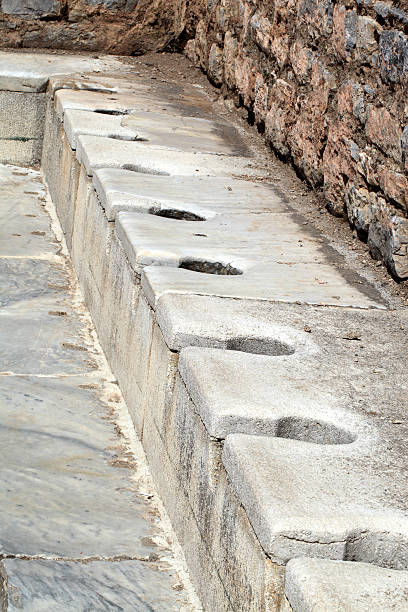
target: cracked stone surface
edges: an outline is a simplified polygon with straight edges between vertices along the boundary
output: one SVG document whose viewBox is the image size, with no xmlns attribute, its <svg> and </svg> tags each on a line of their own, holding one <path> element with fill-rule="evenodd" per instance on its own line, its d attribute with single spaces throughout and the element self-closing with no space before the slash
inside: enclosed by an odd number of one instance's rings
<svg viewBox="0 0 408 612">
<path fill-rule="evenodd" d="M 146 471 L 146 467 L 118 388 L 99 348 L 70 265 L 59 240 L 52 232 L 47 212 L 51 204 L 46 198 L 40 175 L 33 171 L 4 165 L 0 170 L 0 214 L 2 218 L 0 251 L 1 315 L 0 356 L 0 503 L 2 518 L 0 525 L 0 566 L 3 577 L 0 594 L 8 603 L 5 610 L 116 610 L 120 609 L 155 610 L 196 610 L 178 574 L 184 567 L 173 549 L 172 534 L 163 519 Z"/>
</svg>

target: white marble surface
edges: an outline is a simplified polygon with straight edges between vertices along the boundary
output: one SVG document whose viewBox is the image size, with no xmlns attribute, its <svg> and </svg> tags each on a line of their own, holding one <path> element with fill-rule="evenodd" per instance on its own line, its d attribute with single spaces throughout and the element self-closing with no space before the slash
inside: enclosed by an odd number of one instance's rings
<svg viewBox="0 0 408 612">
<path fill-rule="evenodd" d="M 173 210 L 183 218 L 183 213 L 191 213 L 206 220 L 218 214 L 267 213 L 287 213 L 288 208 L 276 192 L 273 186 L 266 183 L 255 183 L 223 177 L 165 176 L 142 174 L 116 168 L 100 168 L 93 173 L 93 184 L 99 199 L 109 220 L 114 220 L 119 211 L 162 214 Z"/>
<path fill-rule="evenodd" d="M 38 195 L 43 189 L 39 172 L 0 168 L 0 216 L 5 226 L 10 216 L 15 227 L 26 228 L 23 207 L 18 205 L 19 194 L 27 203 L 27 211 L 40 213 L 31 219 L 41 233 L 42 242 L 24 241 L 25 249 L 16 255 L 0 251 L 0 541 L 0 568 L 0 603 L 3 587 L 7 589 L 8 610 L 45 611 L 133 610 L 195 610 L 175 569 L 175 553 L 171 545 L 171 533 L 162 521 L 144 460 L 116 382 L 92 333 L 92 324 L 75 283 L 73 271 L 66 256 L 54 250 L 55 237 L 50 230 L 50 218 L 45 224 L 44 213 L 36 210 Z M 16 210 L 9 214 L 14 181 Z"/>
<path fill-rule="evenodd" d="M 97 59 L 82 55 L 66 54 L 62 55 L 41 53 L 27 53 L 4 51 L 0 51 L 0 90 L 4 90 L 24 92 L 38 92 L 44 90 L 50 76 L 61 74 L 67 75 L 71 73 L 86 72 L 120 71 L 124 69 L 124 64 L 117 58 L 110 56 L 102 56 Z"/>
</svg>

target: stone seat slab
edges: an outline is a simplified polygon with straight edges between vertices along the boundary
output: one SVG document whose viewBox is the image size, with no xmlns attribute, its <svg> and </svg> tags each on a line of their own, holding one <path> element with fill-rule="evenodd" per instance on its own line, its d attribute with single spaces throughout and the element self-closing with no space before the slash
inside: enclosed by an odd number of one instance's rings
<svg viewBox="0 0 408 612">
<path fill-rule="evenodd" d="M 67 109 L 64 115 L 64 129 L 72 150 L 76 150 L 77 146 L 77 139 L 79 135 L 85 134 L 109 138 L 115 138 L 123 140 L 132 141 L 137 139 L 137 134 L 134 130 L 121 126 L 121 117 L 73 109 Z"/>
<path fill-rule="evenodd" d="M 66 110 L 70 109 L 104 113 L 108 115 L 116 115 L 126 114 L 133 110 L 141 108 L 148 108 L 151 103 L 153 109 L 160 110 L 163 106 L 163 100 L 155 99 L 151 91 L 150 87 L 143 83 L 135 82 L 134 91 L 119 92 L 83 90 L 62 88 L 57 91 L 54 96 L 54 102 L 58 116 L 62 118 Z"/>
<path fill-rule="evenodd" d="M 385 612 L 405 612 L 408 608 L 408 572 L 388 569 L 364 563 L 334 561 L 319 559 L 300 558 L 289 561 L 286 568 L 285 583 L 285 593 L 293 612 L 325 612 L 332 610 L 338 612 L 366 612 L 370 610 Z"/>
<path fill-rule="evenodd" d="M 127 142 L 110 139 L 102 139 L 94 136 L 80 135 L 78 139 L 78 143 L 76 153 L 78 161 L 84 165 L 88 175 L 92 176 L 94 170 L 107 167 L 114 168 L 122 168 L 137 172 L 156 175 L 231 176 L 238 178 L 242 176 L 267 176 L 267 171 L 245 157 L 233 156 L 222 156 L 205 153 L 193 153 L 185 151 L 174 150 L 142 142 Z"/>
<path fill-rule="evenodd" d="M 319 354 L 312 342 L 301 338 L 301 332 L 275 325 L 275 334 L 271 325 L 269 338 L 257 343 L 246 338 L 231 345 L 231 350 L 220 350 L 215 348 L 187 347 L 180 350 L 179 371 L 188 392 L 210 436 L 221 439 L 233 433 L 241 433 L 288 437 L 328 444 L 357 444 L 361 447 L 375 438 L 375 431 L 365 419 L 347 409 L 347 394 L 342 392 L 341 385 L 331 385 L 330 390 L 325 390 L 319 378 L 313 379 L 313 373 L 319 366 Z M 251 349 L 256 350 L 258 346 L 271 354 L 251 354 Z M 294 354 L 284 355 L 292 350 Z"/>
<path fill-rule="evenodd" d="M 164 112 L 169 115 L 185 115 L 189 116 L 207 114 L 211 112 L 211 107 L 205 97 L 198 91 L 190 92 L 180 87 L 172 87 L 167 84 L 154 87 L 142 79 L 133 81 L 131 87 L 122 86 L 123 81 L 119 79 L 101 79 L 101 88 L 97 84 L 98 89 L 88 85 L 89 81 L 86 78 L 80 81 L 68 82 L 60 82 L 54 85 L 55 89 L 54 101 L 57 114 L 61 119 L 67 109 L 73 109 L 84 110 L 109 114 L 125 115 L 133 111 Z M 116 87 L 117 91 L 111 92 Z"/>
<path fill-rule="evenodd" d="M 358 445 L 320 445 L 296 440 L 239 434 L 233 434 L 226 438 L 223 451 L 223 463 L 233 487 L 264 549 L 274 562 L 284 564 L 294 557 L 312 557 L 367 562 L 395 569 L 406 569 L 408 565 L 408 515 L 404 501 L 406 497 L 406 482 L 400 466 L 392 464 L 385 448 L 374 444 L 371 452 L 359 452 Z M 371 467 L 377 454 L 382 455 L 383 468 L 377 464 L 375 469 Z"/>
<path fill-rule="evenodd" d="M 110 56 L 104 56 L 97 59 L 81 55 L 68 54 L 60 55 L 37 53 L 20 53 L 0 51 L 0 90 L 23 92 L 40 92 L 45 90 L 49 78 L 54 75 L 83 72 L 120 71 L 124 69 L 124 64 L 117 58 Z"/>
<path fill-rule="evenodd" d="M 150 112 L 141 112 L 124 117 L 94 112 L 91 116 L 88 110 L 67 109 L 64 114 L 64 127 L 72 149 L 77 149 L 77 137 L 82 134 L 115 138 L 122 140 L 136 140 L 159 146 L 194 152 L 201 152 L 231 155 L 245 155 L 249 153 L 246 147 L 241 143 L 235 128 L 229 125 L 192 117 L 178 117 Z"/>
<path fill-rule="evenodd" d="M 122 126 L 135 130 L 139 138 L 149 142 L 149 143 L 192 152 L 203 152 L 227 155 L 238 155 L 251 157 L 250 152 L 241 139 L 235 127 L 228 123 L 193 117 L 173 116 L 155 112 L 134 111 L 121 119 Z"/>
<path fill-rule="evenodd" d="M 161 296 L 169 294 L 190 294 L 225 297 L 246 300 L 263 300 L 268 301 L 359 308 L 386 308 L 376 290 L 370 287 L 362 287 L 354 277 L 348 277 L 333 266 L 320 263 L 273 263 L 269 260 L 267 264 L 256 265 L 246 274 L 230 276 L 200 273 L 185 269 L 163 266 L 148 266 L 143 269 L 141 281 L 146 298 L 154 310 Z"/>
<path fill-rule="evenodd" d="M 109 220 L 114 220 L 118 212 L 123 211 L 145 213 L 172 209 L 181 213 L 185 211 L 207 219 L 219 214 L 256 213 L 283 213 L 288 211 L 288 207 L 276 193 L 273 186 L 266 183 L 258 183 L 222 177 L 167 176 L 141 174 L 116 168 L 100 168 L 93 173 L 93 184 L 99 199 Z"/>
<path fill-rule="evenodd" d="M 193 260 L 215 262 L 235 266 L 241 271 L 249 271 L 256 265 L 268 265 L 279 261 L 288 263 L 325 261 L 325 256 L 321 251 L 321 242 L 306 234 L 300 234 L 297 225 L 289 214 L 283 214 L 278 216 L 261 213 L 257 215 L 219 215 L 206 221 L 198 222 L 170 219 L 154 215 L 146 215 L 130 212 L 119 212 L 116 223 L 117 231 L 130 262 L 135 271 L 140 273 L 142 267 L 147 265 L 180 266 L 183 261 Z"/>
</svg>

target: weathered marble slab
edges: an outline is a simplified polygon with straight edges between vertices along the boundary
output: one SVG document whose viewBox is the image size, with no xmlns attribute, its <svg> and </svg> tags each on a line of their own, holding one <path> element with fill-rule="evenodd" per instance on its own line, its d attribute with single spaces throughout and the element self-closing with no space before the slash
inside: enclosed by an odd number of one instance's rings
<svg viewBox="0 0 408 612">
<path fill-rule="evenodd" d="M 84 90 L 61 89 L 55 92 L 55 105 L 58 116 L 62 118 L 66 110 L 71 109 L 84 110 L 109 115 L 121 115 L 126 114 L 133 110 L 138 109 L 157 111 L 163 110 L 166 106 L 166 102 L 162 99 L 155 97 L 150 87 L 143 83 L 136 82 L 133 91 L 117 92 L 92 91 Z"/>
<path fill-rule="evenodd" d="M 318 361 L 311 351 L 299 343 L 299 351 L 293 330 L 277 329 L 274 339 L 258 338 L 258 342 L 245 336 L 230 343 L 231 349 L 227 351 L 209 348 L 188 347 L 181 350 L 179 364 L 179 371 L 188 392 L 210 436 L 221 440 L 231 433 L 243 433 L 292 438 L 320 444 L 358 444 L 359 448 L 376 438 L 375 430 L 362 417 L 347 410 L 348 396 L 343 389 L 344 383 L 340 377 L 339 385 L 334 381 L 329 390 L 324 389 L 321 378 L 313 377 Z M 256 354 L 257 350 L 264 350 L 265 354 Z"/>
<path fill-rule="evenodd" d="M 234 267 L 241 272 L 250 274 L 251 269 L 257 265 L 267 268 L 275 262 L 288 264 L 321 262 L 325 263 L 328 258 L 322 247 L 322 239 L 306 234 L 289 214 L 273 215 L 268 213 L 231 215 L 218 215 L 208 220 L 197 223 L 158 216 L 124 212 L 119 212 L 116 223 L 117 231 L 130 262 L 134 269 L 139 273 L 143 266 L 151 265 L 179 267 L 188 261 L 215 262 Z"/>
<path fill-rule="evenodd" d="M 138 134 L 133 129 L 121 126 L 121 117 L 117 116 L 99 113 L 92 113 L 85 110 L 67 109 L 64 115 L 64 129 L 71 147 L 74 151 L 77 147 L 77 139 L 79 135 L 84 134 L 129 141 L 133 141 L 138 138 Z"/>
<path fill-rule="evenodd" d="M 249 155 L 249 152 L 241 140 L 236 129 L 229 124 L 191 117 L 181 117 L 153 112 L 132 111 L 130 115 L 124 117 L 100 113 L 89 114 L 86 110 L 66 109 L 64 116 L 64 128 L 72 149 L 77 149 L 77 137 L 82 134 L 113 138 L 127 141 L 138 140 L 149 144 L 166 147 L 178 150 L 229 155 Z"/>
<path fill-rule="evenodd" d="M 207 219 L 219 214 L 259 213 L 261 212 L 280 213 L 288 212 L 288 208 L 284 202 L 276 193 L 272 185 L 265 183 L 257 183 L 221 177 L 167 176 L 142 174 L 116 168 L 100 168 L 93 173 L 93 184 L 99 199 L 109 220 L 114 220 L 118 212 L 123 211 L 171 215 L 174 210 L 173 217 Z"/>
<path fill-rule="evenodd" d="M 76 73 L 81 72 L 122 71 L 125 65 L 117 58 L 110 56 L 106 56 L 98 59 L 87 56 L 70 54 L 59 55 L 38 53 L 21 53 L 0 51 L 0 90 L 24 92 L 43 92 L 51 75 Z"/>
<path fill-rule="evenodd" d="M 0 506 L 3 510 L 0 525 L 0 555 L 38 555 L 78 559 L 97 556 L 107 558 L 121 555 L 146 558 L 158 549 L 149 538 L 154 534 L 153 524 L 145 518 L 146 508 L 145 499 L 132 484 L 120 444 L 107 417 L 109 409 L 93 390 L 86 387 L 102 384 L 97 378 L 74 377 L 50 378 L 3 376 L 0 380 L 0 480 Z"/>
<path fill-rule="evenodd" d="M 178 583 L 177 576 L 169 570 L 158 572 L 155 562 L 125 561 L 118 562 L 96 561 L 86 563 L 40 560 L 31 561 L 15 559 L 5 559 L 3 565 L 8 577 L 8 605 L 4 612 L 24 611 L 29 612 L 43 612 L 47 610 L 54 612 L 99 612 L 124 610 L 143 612 L 179 612 L 186 602 L 183 593 L 171 588 Z"/>
<path fill-rule="evenodd" d="M 274 562 L 283 564 L 295 557 L 315 557 L 366 562 L 396 569 L 408 569 L 408 515 L 405 502 L 406 492 L 405 466 L 394 462 L 387 448 L 392 442 L 384 438 L 370 449 L 360 448 L 358 444 L 320 445 L 297 440 L 240 434 L 233 434 L 226 438 L 223 451 L 223 462 L 233 486 L 264 549 Z M 382 461 L 372 467 L 378 455 Z"/>
<path fill-rule="evenodd" d="M 198 118 L 173 116 L 154 112 L 133 111 L 128 115 L 122 118 L 121 122 L 122 126 L 127 127 L 136 131 L 139 139 L 143 139 L 152 144 L 193 152 L 204 152 L 222 155 L 237 155 L 251 157 L 251 153 L 242 140 L 237 130 L 233 125 L 226 122 Z"/>
<path fill-rule="evenodd" d="M 0 372 L 6 372 L 40 374 L 74 373 L 87 372 L 93 369 L 92 355 L 88 351 L 81 334 L 82 325 L 78 317 L 73 311 L 67 295 L 69 280 L 66 274 L 58 265 L 39 259 L 0 258 L 0 312 L 2 332 L 0 336 Z"/>
<path fill-rule="evenodd" d="M 101 139 L 94 136 L 80 135 L 78 139 L 78 143 L 76 152 L 78 161 L 84 165 L 90 177 L 97 168 L 121 168 L 141 173 L 158 175 L 209 176 L 229 176 L 238 178 L 242 176 L 267 176 L 267 171 L 245 157 L 231 156 L 221 156 L 205 153 L 192 154 L 187 151 L 172 150 L 142 142 L 127 142 L 110 139 Z"/>
<path fill-rule="evenodd" d="M 10 311 L 6 310 L 19 305 L 30 304 L 35 300 L 39 298 L 43 299 L 46 307 L 57 308 L 66 302 L 66 297 L 60 292 L 68 287 L 68 276 L 60 264 L 28 256 L 27 258 L 14 258 L 0 257 L 0 305 L 3 314 Z"/>
<path fill-rule="evenodd" d="M 0 218 L 7 221 L 0 224 L 0 256 L 16 256 L 29 254 L 33 256 L 56 252 L 58 245 L 54 242 L 55 238 L 51 232 L 49 218 L 41 205 L 45 198 L 45 191 L 37 172 L 29 169 L 23 169 L 11 166 L 0 166 Z"/>
<path fill-rule="evenodd" d="M 405 612 L 408 608 L 408 572 L 392 570 L 364 563 L 330 561 L 319 559 L 292 559 L 287 566 L 285 580 L 285 593 L 293 612 L 311 612 L 335 610 L 339 612 L 365 612 L 369 610 L 381 612 Z"/>
<path fill-rule="evenodd" d="M 269 261 L 267 265 L 254 266 L 247 274 L 226 276 L 213 274 L 207 274 L 179 268 L 151 265 L 143 269 L 142 278 L 142 287 L 149 302 L 154 308 L 161 297 L 167 294 L 193 294 L 226 297 L 249 300 L 265 300 L 275 302 L 301 303 L 319 305 L 327 305 L 360 308 L 385 308 L 377 291 L 371 287 L 358 284 L 358 280 L 352 275 L 343 275 L 335 266 L 318 263 L 273 263 Z"/>
<path fill-rule="evenodd" d="M 112 78 L 112 74 L 105 74 L 100 76 L 84 75 L 85 78 L 60 78 L 52 79 L 50 85 L 51 91 L 55 92 L 55 104 L 57 113 L 61 118 L 67 109 L 79 109 L 110 114 L 126 114 L 134 110 L 139 111 L 156 112 L 179 116 L 208 118 L 213 115 L 212 107 L 208 98 L 202 92 L 200 87 L 174 83 L 154 81 L 141 78 L 135 79 L 134 75 L 127 76 L 120 74 Z"/>
</svg>

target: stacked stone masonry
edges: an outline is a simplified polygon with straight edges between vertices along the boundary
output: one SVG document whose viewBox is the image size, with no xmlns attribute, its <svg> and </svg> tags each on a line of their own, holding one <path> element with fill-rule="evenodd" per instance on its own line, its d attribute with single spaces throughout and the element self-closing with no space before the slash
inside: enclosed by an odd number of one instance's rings
<svg viewBox="0 0 408 612">
<path fill-rule="evenodd" d="M 31 48 L 65 49 L 79 51 L 99 51 L 132 55 L 148 51 L 154 51 L 174 45 L 180 37 L 189 36 L 193 31 L 194 20 L 187 13 L 185 0 L 176 0 L 169 2 L 161 0 L 0 0 L 0 46 L 8 48 L 22 47 Z"/>
<path fill-rule="evenodd" d="M 72 57 L 33 56 L 31 68 L 21 69 L 19 54 L 1 53 L 0 58 L 0 89 L 9 95 L 10 110 L 30 105 L 46 118 L 44 135 L 39 127 L 32 141 L 20 137 L 32 122 L 32 115 L 10 124 L 0 154 L 1 162 L 35 163 L 42 142 L 41 165 L 66 238 L 75 269 L 105 353 L 123 393 L 158 488 L 180 542 L 205 611 L 254 611 L 407 610 L 408 528 L 405 439 L 407 430 L 400 417 L 406 400 L 405 365 L 400 356 L 408 312 L 392 310 L 373 285 L 359 277 L 317 232 L 310 231 L 269 179 L 264 161 L 243 143 L 234 126 L 213 116 L 211 106 L 198 88 L 145 80 L 115 58 L 90 59 L 74 75 Z M 364 338 L 364 359 L 354 344 Z M 392 368 L 380 360 L 385 353 Z"/>
<path fill-rule="evenodd" d="M 204 69 L 215 84 L 231 94 L 250 111 L 250 116 L 265 136 L 266 140 L 281 157 L 291 161 L 301 176 L 314 188 L 322 188 L 328 208 L 333 214 L 346 217 L 361 239 L 367 241 L 373 257 L 383 260 L 396 279 L 408 279 L 408 164 L 408 112 L 406 103 L 408 78 L 408 6 L 406 1 L 346 0 L 208 0 L 205 17 L 198 23 L 195 38 L 187 42 L 186 51 L 189 58 Z"/>
</svg>

